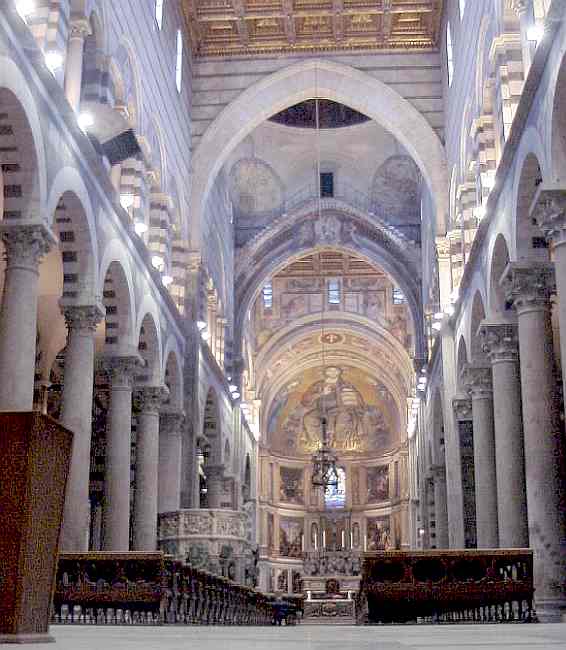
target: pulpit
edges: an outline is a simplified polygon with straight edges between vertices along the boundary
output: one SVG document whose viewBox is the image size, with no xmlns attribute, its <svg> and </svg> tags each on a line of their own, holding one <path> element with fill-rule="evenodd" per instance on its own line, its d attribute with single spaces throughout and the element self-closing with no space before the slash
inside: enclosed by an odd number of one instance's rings
<svg viewBox="0 0 566 650">
<path fill-rule="evenodd" d="M 59 425 L 55 420 L 36 412 L 5 412 L 0 414 L 0 643 L 33 643 L 53 641 L 49 634 L 48 626 L 56 572 L 57 557 L 67 479 L 72 450 L 73 434 Z"/>
</svg>

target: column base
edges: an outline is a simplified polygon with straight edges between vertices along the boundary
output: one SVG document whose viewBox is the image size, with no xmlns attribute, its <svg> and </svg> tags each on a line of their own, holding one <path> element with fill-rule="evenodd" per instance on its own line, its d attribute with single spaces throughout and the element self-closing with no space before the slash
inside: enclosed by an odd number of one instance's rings
<svg viewBox="0 0 566 650">
<path fill-rule="evenodd" d="M 49 634 L 0 634 L 0 644 L 28 644 L 51 643 L 55 643 L 55 638 Z"/>
<path fill-rule="evenodd" d="M 540 623 L 562 623 L 566 622 L 566 599 L 547 599 L 537 600 L 535 596 L 535 606 L 537 618 Z"/>
</svg>

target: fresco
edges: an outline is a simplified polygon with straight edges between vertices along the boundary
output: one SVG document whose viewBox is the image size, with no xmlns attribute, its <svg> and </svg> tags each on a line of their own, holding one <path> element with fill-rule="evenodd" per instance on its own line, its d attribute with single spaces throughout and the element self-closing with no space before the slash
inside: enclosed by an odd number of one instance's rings
<svg viewBox="0 0 566 650">
<path fill-rule="evenodd" d="M 367 500 L 369 503 L 383 501 L 389 499 L 389 467 L 385 465 L 384 466 L 372 467 L 367 468 Z"/>
<path fill-rule="evenodd" d="M 303 470 L 299 468 L 280 467 L 280 500 L 284 502 L 296 504 L 304 504 L 304 497 L 302 476 Z"/>
<path fill-rule="evenodd" d="M 281 556 L 286 557 L 302 557 L 302 546 L 303 524 L 303 519 L 299 518 L 290 518 L 282 517 L 280 520 L 280 530 L 279 551 Z"/>
<path fill-rule="evenodd" d="M 365 453 L 385 450 L 392 447 L 398 439 L 399 414 L 393 399 L 384 386 L 359 369 L 337 366 L 327 366 L 324 370 L 320 368 L 309 369 L 281 389 L 272 404 L 267 426 L 268 434 L 273 449 L 289 455 L 299 455 L 312 454 L 321 444 L 321 417 L 325 413 L 329 441 L 332 447 L 340 453 Z"/>
<path fill-rule="evenodd" d="M 366 543 L 367 547 L 367 551 L 384 551 L 391 550 L 393 547 L 391 536 L 391 531 L 390 516 L 384 516 L 380 517 L 367 518 L 367 538 Z"/>
</svg>

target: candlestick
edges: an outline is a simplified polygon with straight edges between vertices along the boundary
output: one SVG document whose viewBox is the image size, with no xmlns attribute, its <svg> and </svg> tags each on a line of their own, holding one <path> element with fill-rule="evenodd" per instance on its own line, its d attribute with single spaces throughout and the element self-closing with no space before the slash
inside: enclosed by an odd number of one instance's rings
<svg viewBox="0 0 566 650">
<path fill-rule="evenodd" d="M 364 538 L 364 551 L 368 552 L 367 551 L 367 547 L 368 539 L 367 532 Z"/>
<path fill-rule="evenodd" d="M 325 550 L 326 548 L 326 532 L 327 531 L 323 530 L 322 539 L 322 549 Z"/>
<path fill-rule="evenodd" d="M 342 549 L 346 548 L 345 547 L 345 532 L 346 531 L 342 530 L 342 536 L 341 534 L 342 542 Z"/>
<path fill-rule="evenodd" d="M 350 548 L 353 549 L 353 531 L 350 531 Z"/>
</svg>

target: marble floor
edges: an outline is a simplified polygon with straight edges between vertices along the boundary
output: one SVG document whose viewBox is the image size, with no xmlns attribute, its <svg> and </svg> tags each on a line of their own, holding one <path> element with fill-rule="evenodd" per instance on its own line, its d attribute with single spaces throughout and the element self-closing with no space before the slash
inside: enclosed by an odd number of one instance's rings
<svg viewBox="0 0 566 650">
<path fill-rule="evenodd" d="M 194 647 L 200 650 L 325 650 L 395 650 L 489 650 L 493 649 L 520 650 L 566 650 L 566 624 L 548 625 L 517 625 L 470 626 L 421 626 L 353 627 L 309 626 L 285 627 L 150 627 L 146 628 L 100 627 L 52 627 L 51 632 L 57 643 L 49 645 L 32 644 L 24 647 L 28 649 L 93 650 L 189 650 Z"/>
</svg>

